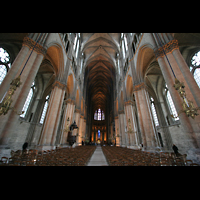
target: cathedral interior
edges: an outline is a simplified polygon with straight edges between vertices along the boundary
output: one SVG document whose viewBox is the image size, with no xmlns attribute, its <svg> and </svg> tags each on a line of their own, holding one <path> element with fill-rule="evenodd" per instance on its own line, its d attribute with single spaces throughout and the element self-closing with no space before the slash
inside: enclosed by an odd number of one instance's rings
<svg viewBox="0 0 200 200">
<path fill-rule="evenodd" d="M 24 143 L 28 142 L 28 149 L 47 150 L 69 146 L 68 136 L 69 128 L 75 122 L 78 127 L 72 131 L 72 135 L 76 136 L 74 145 L 78 148 L 84 144 L 97 145 L 110 145 L 148 152 L 172 152 L 173 143 L 177 146 L 181 154 L 187 154 L 188 159 L 200 164 L 200 50 L 200 33 L 195 33 L 0 33 L 0 156 L 10 156 L 11 151 L 21 150 Z"/>
</svg>

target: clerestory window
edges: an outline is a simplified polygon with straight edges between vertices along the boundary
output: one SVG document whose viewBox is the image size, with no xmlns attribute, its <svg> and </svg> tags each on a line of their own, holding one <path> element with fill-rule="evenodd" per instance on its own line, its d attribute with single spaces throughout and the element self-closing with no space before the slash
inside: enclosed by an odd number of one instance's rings
<svg viewBox="0 0 200 200">
<path fill-rule="evenodd" d="M 193 75 L 196 82 L 199 87 L 200 87 L 200 51 L 196 52 L 198 53 L 195 53 L 191 60 L 190 69 L 190 70 Z"/>
<path fill-rule="evenodd" d="M 6 50 L 1 47 L 0 48 L 0 86 L 3 81 L 5 77 L 11 66 L 10 60 L 10 56 Z"/>
</svg>

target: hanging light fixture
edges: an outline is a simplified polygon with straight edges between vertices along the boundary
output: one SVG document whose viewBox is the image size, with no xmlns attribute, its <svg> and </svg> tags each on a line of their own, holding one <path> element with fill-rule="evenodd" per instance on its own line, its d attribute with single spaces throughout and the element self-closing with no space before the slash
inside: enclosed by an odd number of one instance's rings
<svg viewBox="0 0 200 200">
<path fill-rule="evenodd" d="M 22 83 L 23 82 L 20 82 L 21 75 L 24 70 L 27 63 L 30 58 L 35 47 L 40 39 L 42 35 L 42 33 L 41 33 L 36 42 L 28 58 L 27 59 L 26 64 L 25 62 L 24 66 L 21 71 L 19 76 L 13 80 L 12 81 L 10 84 L 10 87 L 3 100 L 0 104 L 0 115 L 6 115 L 9 110 L 13 110 L 16 114 L 20 115 L 24 113 L 24 111 L 23 111 L 19 113 L 18 113 L 16 109 L 13 108 L 15 107 L 11 107 L 12 101 L 13 103 L 12 97 L 15 91 Z"/>
<path fill-rule="evenodd" d="M 199 115 L 197 111 L 200 110 L 200 108 L 198 107 L 195 108 L 194 103 L 186 98 L 185 87 L 184 83 L 179 81 L 176 77 L 176 76 L 169 61 L 162 44 L 159 37 L 157 33 L 155 33 L 156 36 L 165 56 L 168 63 L 175 79 L 175 84 L 173 85 L 178 92 L 181 97 L 183 100 L 182 104 L 183 110 L 181 110 L 178 112 L 178 116 L 176 116 L 170 115 L 174 118 L 178 117 L 181 113 L 187 113 L 185 114 L 189 117 L 195 118 L 195 116 Z"/>
</svg>

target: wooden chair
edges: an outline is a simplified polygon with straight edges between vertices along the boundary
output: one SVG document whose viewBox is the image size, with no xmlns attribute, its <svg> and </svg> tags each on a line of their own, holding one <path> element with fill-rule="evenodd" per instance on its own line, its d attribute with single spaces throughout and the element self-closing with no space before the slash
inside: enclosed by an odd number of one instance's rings
<svg viewBox="0 0 200 200">
<path fill-rule="evenodd" d="M 191 166 L 200 166 L 196 163 L 192 163 L 192 164 L 189 165 Z"/>
<path fill-rule="evenodd" d="M 185 162 L 186 166 L 189 166 L 194 163 L 193 162 L 192 160 L 186 160 Z"/>
<path fill-rule="evenodd" d="M 3 157 L 1 158 L 2 164 L 7 164 L 8 162 L 8 157 Z"/>
</svg>

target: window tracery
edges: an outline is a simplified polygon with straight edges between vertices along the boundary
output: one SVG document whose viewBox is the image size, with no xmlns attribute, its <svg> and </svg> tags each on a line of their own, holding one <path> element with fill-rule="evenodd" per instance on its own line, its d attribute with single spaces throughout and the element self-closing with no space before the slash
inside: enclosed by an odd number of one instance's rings
<svg viewBox="0 0 200 200">
<path fill-rule="evenodd" d="M 156 111 L 154 103 L 154 99 L 151 97 L 150 99 L 151 103 L 151 107 L 154 120 L 156 126 L 159 126 L 159 123 Z"/>
<path fill-rule="evenodd" d="M 26 114 L 30 104 L 32 98 L 34 93 L 35 87 L 35 82 L 33 82 L 30 90 L 25 102 L 22 110 L 23 111 L 25 112 L 19 116 L 23 118 L 24 118 Z"/>
<path fill-rule="evenodd" d="M 11 66 L 10 60 L 10 56 L 6 50 L 1 47 L 0 50 L 0 84 L 1 84 L 5 77 Z"/>
<path fill-rule="evenodd" d="M 40 123 L 43 124 L 46 114 L 48 106 L 49 96 L 50 95 L 46 96 L 45 105 L 44 106 L 40 120 Z"/>
<path fill-rule="evenodd" d="M 98 121 L 102 120 L 105 120 L 105 115 L 103 111 L 99 108 L 99 109 L 95 111 L 94 116 L 94 120 L 100 120 Z"/>
<path fill-rule="evenodd" d="M 196 82 L 199 87 L 200 87 L 200 51 L 198 51 L 198 52 L 194 54 L 191 60 L 190 69 L 191 73 L 192 73 Z"/>
<path fill-rule="evenodd" d="M 171 113 L 175 118 L 174 117 L 175 121 L 179 120 L 179 117 L 175 117 L 178 116 L 176 109 L 174 104 L 170 93 L 166 84 L 165 89 L 167 102 Z"/>
</svg>

